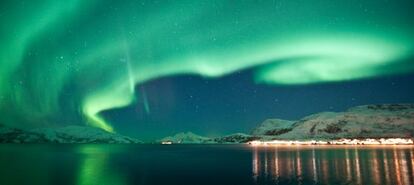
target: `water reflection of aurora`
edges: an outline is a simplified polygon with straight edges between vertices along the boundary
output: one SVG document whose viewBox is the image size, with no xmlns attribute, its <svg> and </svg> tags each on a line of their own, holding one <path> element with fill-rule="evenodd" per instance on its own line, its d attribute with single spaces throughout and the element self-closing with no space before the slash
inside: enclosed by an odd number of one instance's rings
<svg viewBox="0 0 414 185">
<path fill-rule="evenodd" d="M 120 185 L 129 184 L 125 182 L 126 178 L 122 176 L 117 169 L 108 168 L 110 160 L 110 155 L 117 151 L 113 151 L 114 148 L 109 146 L 110 149 L 102 147 L 98 145 L 80 145 L 78 149 L 79 154 L 83 157 L 80 158 L 84 161 L 81 161 L 80 169 L 78 170 L 79 174 L 77 178 L 77 184 L 82 185 L 103 184 L 107 184 Z"/>
<path fill-rule="evenodd" d="M 242 69 L 253 68 L 256 83 L 292 85 L 341 81 L 413 72 L 414 30 L 412 19 L 414 10 L 412 1 L 407 0 L 391 1 L 351 1 L 335 2 L 323 0 L 297 2 L 293 1 L 239 2 L 214 1 L 170 2 L 157 3 L 152 1 L 87 1 L 71 0 L 63 2 L 50 0 L 41 2 L 24 0 L 1 2 L 2 12 L 0 19 L 0 106 L 1 122 L 23 126 L 60 123 L 67 124 L 85 122 L 112 132 L 114 127 L 98 115 L 102 111 L 128 105 L 134 101 L 134 86 L 155 78 L 180 74 L 195 74 L 213 78 L 229 74 Z"/>
</svg>

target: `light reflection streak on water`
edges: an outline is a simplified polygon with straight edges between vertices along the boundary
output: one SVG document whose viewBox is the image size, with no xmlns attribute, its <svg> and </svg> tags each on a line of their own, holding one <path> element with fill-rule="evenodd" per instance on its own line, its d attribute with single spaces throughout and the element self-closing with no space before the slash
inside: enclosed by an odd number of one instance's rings
<svg viewBox="0 0 414 185">
<path fill-rule="evenodd" d="M 280 184 L 279 183 L 279 179 L 278 177 L 280 176 L 279 165 L 279 159 L 278 154 L 279 156 L 277 148 L 275 148 L 274 154 L 275 158 L 274 156 L 275 160 L 274 158 L 275 162 L 274 161 L 275 169 L 275 177 L 276 185 Z"/>
<path fill-rule="evenodd" d="M 334 167 L 335 173 L 333 174 L 335 179 L 338 179 L 339 178 L 339 174 L 341 174 L 341 172 L 339 170 L 341 169 L 342 171 L 342 165 L 340 168 L 339 165 L 340 167 L 339 163 L 343 161 L 338 160 L 334 160 L 333 163 L 334 163 Z M 335 154 L 334 158 L 337 158 L 337 154 L 335 151 L 334 155 Z"/>
<path fill-rule="evenodd" d="M 317 171 L 318 173 L 316 166 L 316 161 L 315 152 L 315 148 L 313 148 L 312 151 L 312 162 L 313 176 L 313 180 L 315 183 L 318 182 L 318 175 Z"/>
<path fill-rule="evenodd" d="M 287 168 L 287 169 L 286 171 L 293 176 L 294 176 L 294 172 L 295 173 L 293 169 L 294 168 L 293 164 L 294 166 L 293 162 L 293 158 L 289 158 L 285 161 L 287 162 L 287 166 L 286 164 Z M 289 157 L 291 156 L 291 151 L 289 154 Z"/>
<path fill-rule="evenodd" d="M 409 179 L 408 172 L 408 168 L 407 164 L 406 155 L 404 151 L 400 151 L 399 159 L 401 167 L 401 172 L 403 173 L 401 173 L 404 184 L 410 184 Z"/>
<path fill-rule="evenodd" d="M 410 155 L 411 163 L 412 167 L 411 165 L 412 177 L 412 181 L 414 184 L 414 159 L 413 150 L 410 150 Z"/>
<path fill-rule="evenodd" d="M 346 179 L 348 182 L 352 180 L 351 171 L 351 164 L 350 162 L 349 151 L 347 147 L 345 150 L 345 156 L 346 172 L 346 177 L 347 177 Z"/>
<path fill-rule="evenodd" d="M 330 184 L 340 182 L 344 182 L 344 184 L 354 184 L 358 185 L 369 184 L 404 185 L 413 184 L 414 172 L 413 166 L 414 162 L 414 148 L 394 146 L 376 148 L 345 146 L 332 149 L 327 149 L 328 147 L 313 147 L 274 147 L 274 150 L 256 148 L 253 153 L 253 172 L 256 182 L 268 184 L 284 184 L 288 183 L 293 184 Z"/>
<path fill-rule="evenodd" d="M 379 165 L 377 159 L 378 159 L 377 154 L 375 150 L 374 150 L 372 151 L 371 152 L 371 160 L 372 166 L 371 175 L 373 178 L 373 182 L 376 184 L 380 184 L 380 172 Z"/>
<path fill-rule="evenodd" d="M 396 181 L 397 185 L 401 185 L 402 184 L 401 177 L 401 172 L 399 164 L 397 152 L 395 147 L 393 150 L 393 154 L 394 166 L 395 170 L 396 174 L 395 172 L 397 183 Z"/>
<path fill-rule="evenodd" d="M 360 167 L 360 162 L 358 150 L 355 146 L 354 152 L 355 150 L 354 155 L 355 153 L 355 166 L 356 180 L 357 182 L 355 183 L 359 184 L 362 184 Z"/>
<path fill-rule="evenodd" d="M 256 183 L 257 179 L 257 178 L 259 174 L 259 169 L 258 165 L 259 165 L 258 149 L 256 147 L 254 148 L 253 157 L 252 163 L 253 169 L 253 178 Z"/>
<path fill-rule="evenodd" d="M 331 173 L 328 169 L 329 165 L 328 167 L 328 162 L 326 154 L 326 151 L 323 151 L 321 160 L 322 162 L 322 171 L 323 179 L 322 183 L 325 184 L 327 184 L 329 179 L 329 173 Z"/>
<path fill-rule="evenodd" d="M 267 177 L 268 175 L 268 153 L 266 148 L 266 152 L 264 154 L 265 159 L 264 162 L 264 172 Z"/>
<path fill-rule="evenodd" d="M 301 184 L 303 176 L 302 178 L 302 167 L 300 153 L 298 149 L 296 152 L 296 168 L 297 172 L 296 173 L 298 178 L 299 184 Z"/>
<path fill-rule="evenodd" d="M 384 172 L 385 176 L 386 184 L 390 184 L 390 168 L 388 160 L 387 151 L 385 150 L 383 150 L 384 166 Z"/>
</svg>

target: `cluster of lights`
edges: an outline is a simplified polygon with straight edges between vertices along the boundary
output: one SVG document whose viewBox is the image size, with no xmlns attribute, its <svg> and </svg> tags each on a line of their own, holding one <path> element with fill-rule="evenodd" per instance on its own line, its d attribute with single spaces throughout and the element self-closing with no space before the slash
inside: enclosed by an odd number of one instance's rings
<svg viewBox="0 0 414 185">
<path fill-rule="evenodd" d="M 249 143 L 248 144 L 255 146 L 262 146 L 283 145 L 410 145 L 414 144 L 413 140 L 411 139 L 399 138 L 392 138 L 384 139 L 386 138 L 382 138 L 380 139 L 343 139 L 326 141 L 310 140 L 305 141 L 291 140 L 283 140 L 261 141 L 257 141 L 259 140 L 247 142 Z"/>
<path fill-rule="evenodd" d="M 171 141 L 162 141 L 161 144 L 165 145 L 169 145 L 174 143 Z"/>
</svg>

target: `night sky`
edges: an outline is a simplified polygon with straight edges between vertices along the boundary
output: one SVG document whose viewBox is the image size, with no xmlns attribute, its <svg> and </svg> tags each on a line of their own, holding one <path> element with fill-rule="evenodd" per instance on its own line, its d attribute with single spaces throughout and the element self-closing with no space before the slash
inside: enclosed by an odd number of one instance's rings
<svg viewBox="0 0 414 185">
<path fill-rule="evenodd" d="M 154 139 L 180 132 L 190 131 L 207 136 L 216 136 L 240 132 L 248 133 L 265 119 L 274 118 L 296 120 L 308 115 L 324 111 L 343 111 L 353 106 L 369 104 L 394 103 L 414 103 L 414 74 L 392 76 L 343 82 L 289 86 L 273 86 L 256 84 L 251 77 L 251 70 L 238 72 L 219 78 L 214 79 L 191 75 L 185 75 L 161 78 L 152 80 L 136 87 L 137 94 L 146 93 L 146 99 L 138 96 L 135 102 L 129 106 L 102 112 L 105 119 L 111 122 L 118 122 L 120 125 L 114 125 L 116 130 L 126 134 L 149 139 Z"/>
<path fill-rule="evenodd" d="M 5 0 L 0 3 L 0 124 L 22 128 L 53 127 L 72 125 L 88 125 L 146 140 L 153 139 L 183 131 L 192 131 L 201 135 L 214 136 L 238 132 L 248 132 L 258 124 L 268 118 L 297 119 L 310 114 L 322 111 L 342 111 L 352 106 L 377 103 L 414 103 L 414 89 L 412 84 L 414 77 L 414 2 L 410 0 L 388 1 L 384 0 L 348 1 L 333 1 L 327 0 L 305 1 L 280 0 L 276 1 L 175 1 L 133 0 L 119 1 L 111 0 L 97 1 L 69 0 L 65 1 L 47 0 Z"/>
</svg>

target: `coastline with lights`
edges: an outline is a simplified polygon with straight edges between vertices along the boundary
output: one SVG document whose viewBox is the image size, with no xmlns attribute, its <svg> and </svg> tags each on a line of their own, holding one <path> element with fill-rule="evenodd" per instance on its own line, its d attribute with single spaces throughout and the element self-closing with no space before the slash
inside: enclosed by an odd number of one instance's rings
<svg viewBox="0 0 414 185">
<path fill-rule="evenodd" d="M 269 146 L 288 145 L 286 146 L 293 145 L 412 145 L 414 144 L 413 139 L 403 138 L 383 138 L 377 139 L 367 138 L 365 139 L 348 139 L 328 140 L 330 141 L 322 140 L 280 140 L 262 141 L 258 140 L 247 142 L 247 144 L 254 146 Z"/>
</svg>

